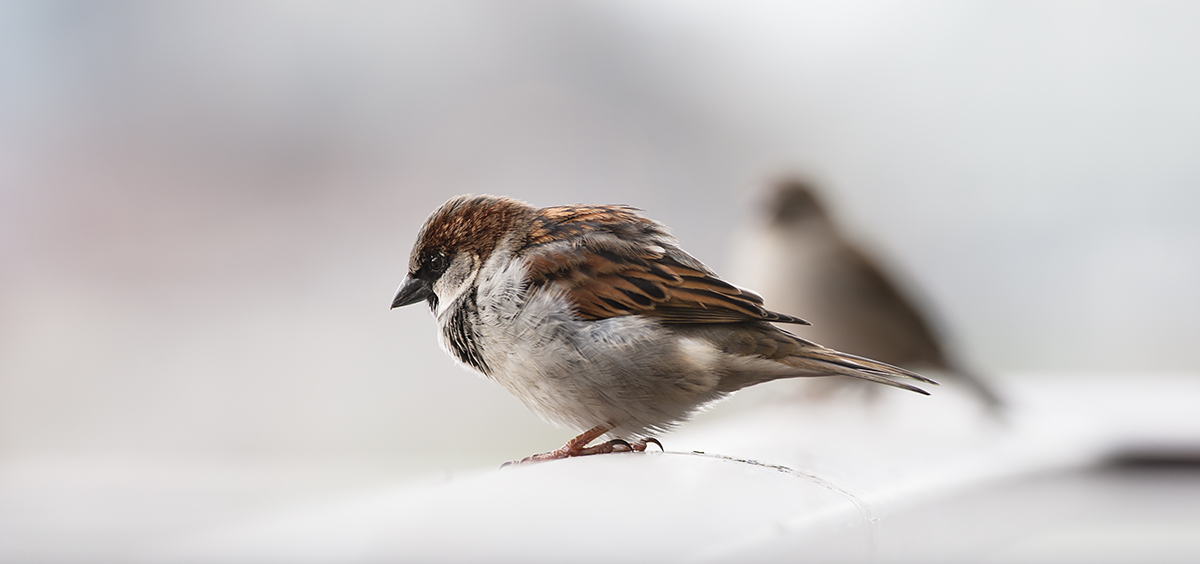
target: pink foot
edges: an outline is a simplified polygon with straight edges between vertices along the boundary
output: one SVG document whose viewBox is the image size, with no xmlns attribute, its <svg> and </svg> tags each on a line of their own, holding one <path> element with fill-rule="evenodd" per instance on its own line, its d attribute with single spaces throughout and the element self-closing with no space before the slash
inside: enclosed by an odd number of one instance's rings
<svg viewBox="0 0 1200 564">
<path fill-rule="evenodd" d="M 621 439 L 614 439 L 591 447 L 585 446 L 596 438 L 611 430 L 613 426 L 597 426 L 570 440 L 561 448 L 553 451 L 532 455 L 516 461 L 510 461 L 503 464 L 501 468 L 511 465 L 515 465 L 580 456 L 618 452 L 645 451 L 650 443 L 656 444 L 662 451 L 662 445 L 657 439 L 649 438 L 640 440 L 630 443 Z"/>
</svg>

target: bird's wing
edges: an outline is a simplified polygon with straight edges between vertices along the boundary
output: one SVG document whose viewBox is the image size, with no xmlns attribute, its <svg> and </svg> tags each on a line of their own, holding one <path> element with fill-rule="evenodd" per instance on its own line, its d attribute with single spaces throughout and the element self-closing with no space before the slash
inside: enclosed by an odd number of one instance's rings
<svg viewBox="0 0 1200 564">
<path fill-rule="evenodd" d="M 635 209 L 623 206 L 581 206 L 548 207 L 538 212 L 529 236 L 519 254 L 527 261 L 529 287 L 553 286 L 562 291 L 573 303 L 580 318 L 594 320 L 637 314 L 675 324 L 765 321 L 808 325 L 803 319 L 764 309 L 762 296 L 724 281 L 702 263 L 681 249 L 662 225 L 639 215 Z"/>
</svg>

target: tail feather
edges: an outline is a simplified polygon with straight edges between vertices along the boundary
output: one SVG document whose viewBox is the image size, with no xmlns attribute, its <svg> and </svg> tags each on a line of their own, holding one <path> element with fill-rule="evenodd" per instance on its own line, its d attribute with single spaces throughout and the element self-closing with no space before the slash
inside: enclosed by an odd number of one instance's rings
<svg viewBox="0 0 1200 564">
<path fill-rule="evenodd" d="M 978 372 L 964 367 L 961 363 L 950 363 L 948 371 L 969 387 L 989 411 L 998 414 L 1005 410 L 1006 405 L 1004 401 Z"/>
<path fill-rule="evenodd" d="M 727 354 L 730 364 L 720 383 L 720 392 L 732 392 L 748 386 L 783 378 L 833 376 L 846 376 L 874 382 L 926 395 L 927 391 L 901 380 L 937 385 L 935 381 L 911 371 L 867 358 L 834 350 L 806 340 L 764 322 L 750 323 L 669 325 L 680 336 L 705 340 Z"/>
<path fill-rule="evenodd" d="M 814 344 L 801 355 L 779 360 L 786 364 L 801 368 L 808 372 L 823 372 L 829 375 L 843 375 L 870 381 L 926 395 L 930 394 L 920 387 L 896 380 L 899 379 L 910 380 L 932 385 L 939 385 L 936 381 L 905 369 L 863 357 L 838 351 Z"/>
</svg>

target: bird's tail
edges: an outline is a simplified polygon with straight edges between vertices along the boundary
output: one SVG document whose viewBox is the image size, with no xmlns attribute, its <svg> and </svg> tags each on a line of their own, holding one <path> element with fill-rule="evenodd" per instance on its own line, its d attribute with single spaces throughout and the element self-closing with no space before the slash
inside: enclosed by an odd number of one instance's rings
<svg viewBox="0 0 1200 564">
<path fill-rule="evenodd" d="M 975 395 L 988 411 L 998 416 L 1005 411 L 1006 405 L 1004 401 L 987 382 L 987 379 L 974 370 L 964 366 L 962 362 L 949 362 L 947 370 L 970 388 Z"/>
<path fill-rule="evenodd" d="M 842 375 L 870 381 L 911 391 L 925 395 L 930 395 L 926 390 L 901 380 L 914 381 L 932 385 L 939 385 L 935 381 L 911 371 L 867 358 L 834 350 L 808 342 L 803 354 L 777 360 L 780 362 L 801 369 L 804 373 L 796 376 L 811 376 Z"/>
</svg>

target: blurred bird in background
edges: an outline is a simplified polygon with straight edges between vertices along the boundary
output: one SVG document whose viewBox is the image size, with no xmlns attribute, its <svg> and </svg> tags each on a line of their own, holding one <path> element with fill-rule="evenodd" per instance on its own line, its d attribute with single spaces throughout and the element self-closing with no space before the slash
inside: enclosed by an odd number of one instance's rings
<svg viewBox="0 0 1200 564">
<path fill-rule="evenodd" d="M 781 311 L 795 312 L 813 323 L 801 336 L 843 351 L 914 370 L 938 370 L 969 388 L 990 410 L 998 411 L 1002 401 L 978 374 L 951 353 L 931 315 L 869 256 L 848 240 L 843 234 L 809 181 L 787 177 L 772 184 L 754 222 L 737 251 L 737 270 L 749 277 L 738 281 L 760 290 L 763 296 Z M 848 383 L 827 381 L 817 384 L 824 393 L 830 386 L 843 387 Z"/>
</svg>

